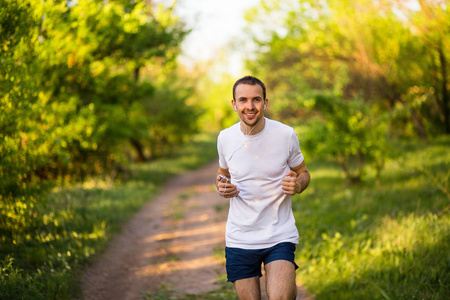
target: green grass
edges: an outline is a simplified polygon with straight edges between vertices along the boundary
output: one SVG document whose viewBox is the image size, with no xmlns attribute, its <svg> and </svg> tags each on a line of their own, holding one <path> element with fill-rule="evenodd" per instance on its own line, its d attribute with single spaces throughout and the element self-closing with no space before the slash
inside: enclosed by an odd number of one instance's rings
<svg viewBox="0 0 450 300">
<path fill-rule="evenodd" d="M 308 163 L 312 179 L 310 186 L 302 195 L 293 198 L 293 207 L 300 235 L 300 244 L 297 251 L 297 261 L 300 266 L 298 275 L 308 290 L 315 294 L 317 299 L 450 299 L 450 157 L 450 137 L 433 140 L 428 146 L 413 142 L 394 144 L 379 182 L 372 175 L 365 183 L 355 186 L 348 185 L 335 161 L 314 160 Z"/>
<path fill-rule="evenodd" d="M 33 203 L 23 204 L 21 208 L 25 213 L 11 211 L 11 215 L 24 217 L 23 226 L 10 237 L 2 237 L 0 247 L 0 299 L 72 299 L 82 296 L 78 280 L 80 267 L 89 263 L 92 257 L 100 254 L 113 235 L 119 232 L 127 220 L 161 189 L 165 182 L 175 175 L 198 168 L 214 159 L 216 155 L 215 137 L 203 135 L 195 138 L 170 157 L 153 162 L 131 165 L 128 172 L 123 175 L 128 180 L 114 181 L 95 178 L 84 183 L 55 189 L 48 195 Z"/>
</svg>

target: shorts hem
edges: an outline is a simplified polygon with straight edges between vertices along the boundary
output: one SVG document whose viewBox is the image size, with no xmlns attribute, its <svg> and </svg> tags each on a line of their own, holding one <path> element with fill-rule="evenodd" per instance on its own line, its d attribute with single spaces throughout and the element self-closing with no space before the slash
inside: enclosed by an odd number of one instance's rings
<svg viewBox="0 0 450 300">
<path fill-rule="evenodd" d="M 273 259 L 265 262 L 267 263 L 263 264 L 266 265 L 274 261 L 282 260 L 287 261 L 293 264 L 295 268 L 296 271 L 299 268 L 297 264 L 295 262 L 285 258 L 275 258 Z"/>
<path fill-rule="evenodd" d="M 260 274 L 255 275 L 255 276 L 250 275 L 248 276 L 244 276 L 246 275 L 235 277 L 236 278 L 227 279 L 227 282 L 231 282 L 233 283 L 238 280 L 251 278 L 256 277 L 261 277 L 263 276 L 261 272 Z"/>
</svg>

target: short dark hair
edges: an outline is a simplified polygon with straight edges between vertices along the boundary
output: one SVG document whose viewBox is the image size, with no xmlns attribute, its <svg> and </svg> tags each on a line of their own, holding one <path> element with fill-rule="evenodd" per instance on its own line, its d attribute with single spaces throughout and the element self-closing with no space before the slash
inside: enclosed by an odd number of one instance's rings
<svg viewBox="0 0 450 300">
<path fill-rule="evenodd" d="M 233 87 L 233 100 L 235 100 L 235 91 L 238 85 L 241 84 L 255 85 L 259 85 L 261 86 L 263 90 L 263 96 L 265 101 L 266 97 L 266 88 L 263 82 L 259 79 L 255 77 L 251 76 L 246 76 L 241 78 L 236 81 Z"/>
</svg>

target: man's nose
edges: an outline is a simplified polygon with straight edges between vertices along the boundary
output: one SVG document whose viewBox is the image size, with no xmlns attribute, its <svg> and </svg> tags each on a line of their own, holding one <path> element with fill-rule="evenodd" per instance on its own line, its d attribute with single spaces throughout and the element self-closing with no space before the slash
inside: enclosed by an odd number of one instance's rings
<svg viewBox="0 0 450 300">
<path fill-rule="evenodd" d="M 254 101 L 249 101 L 247 104 L 247 109 L 249 110 L 253 110 L 255 107 L 254 103 L 252 102 Z"/>
</svg>

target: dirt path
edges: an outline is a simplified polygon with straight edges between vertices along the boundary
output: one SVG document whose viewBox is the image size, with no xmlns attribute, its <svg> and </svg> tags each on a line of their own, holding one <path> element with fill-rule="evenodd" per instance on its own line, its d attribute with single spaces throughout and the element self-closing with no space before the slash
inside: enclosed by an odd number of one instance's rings
<svg viewBox="0 0 450 300">
<path fill-rule="evenodd" d="M 143 299 L 142 293 L 149 293 L 159 291 L 162 285 L 170 286 L 179 291 L 192 294 L 204 293 L 219 288 L 215 282 L 220 274 L 225 274 L 224 260 L 214 255 L 215 249 L 223 249 L 228 202 L 216 194 L 213 183 L 218 164 L 214 162 L 197 171 L 187 173 L 170 180 L 157 198 L 149 202 L 110 243 L 106 252 L 89 268 L 84 273 L 82 286 L 86 300 L 95 299 L 122 300 Z M 299 299 L 307 299 L 303 289 L 299 286 Z"/>
</svg>

